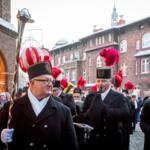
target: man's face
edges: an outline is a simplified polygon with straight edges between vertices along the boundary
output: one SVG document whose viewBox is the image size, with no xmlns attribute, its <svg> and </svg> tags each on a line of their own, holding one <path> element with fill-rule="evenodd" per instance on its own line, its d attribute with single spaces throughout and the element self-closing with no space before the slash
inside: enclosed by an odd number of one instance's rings
<svg viewBox="0 0 150 150">
<path fill-rule="evenodd" d="M 7 102 L 6 95 L 2 94 L 0 96 L 0 103 L 3 104 Z"/>
<path fill-rule="evenodd" d="M 96 83 L 98 91 L 101 93 L 105 92 L 110 86 L 111 82 L 110 84 L 110 79 L 96 79 Z"/>
<path fill-rule="evenodd" d="M 53 85 L 52 83 L 53 79 L 51 75 L 41 75 L 39 76 L 38 76 L 34 78 L 31 80 L 30 81 L 30 88 L 34 95 L 38 97 L 36 98 L 44 98 L 52 94 L 53 90 L 52 92 Z"/>
<path fill-rule="evenodd" d="M 81 94 L 79 93 L 73 93 L 73 97 L 75 101 L 80 101 L 81 99 Z"/>
<path fill-rule="evenodd" d="M 1 94 L 0 97 L 1 102 L 2 101 L 5 100 L 5 95 Z"/>
<path fill-rule="evenodd" d="M 136 96 L 134 95 L 133 94 L 131 98 L 134 103 L 136 100 Z"/>
<path fill-rule="evenodd" d="M 58 87 L 53 87 L 53 96 L 54 96 L 58 97 L 61 91 L 62 90 Z"/>
</svg>

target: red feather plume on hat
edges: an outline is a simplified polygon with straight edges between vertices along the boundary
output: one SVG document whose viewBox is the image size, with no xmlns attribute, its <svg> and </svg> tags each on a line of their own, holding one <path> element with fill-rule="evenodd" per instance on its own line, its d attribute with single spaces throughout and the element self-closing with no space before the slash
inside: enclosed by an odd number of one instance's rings
<svg viewBox="0 0 150 150">
<path fill-rule="evenodd" d="M 45 55 L 44 57 L 44 61 L 50 64 L 50 70 L 52 70 L 52 65 L 50 59 L 51 61 L 51 57 L 49 55 Z"/>
<path fill-rule="evenodd" d="M 130 90 L 135 88 L 135 85 L 130 81 L 129 81 L 125 83 L 124 87 L 126 90 Z"/>
<path fill-rule="evenodd" d="M 97 85 L 96 84 L 92 86 L 91 85 L 90 92 L 96 92 L 97 90 Z"/>
<path fill-rule="evenodd" d="M 26 72 L 30 65 L 35 64 L 38 62 L 42 62 L 44 61 L 50 64 L 50 70 L 52 66 L 51 65 L 51 58 L 49 53 L 47 52 L 45 53 L 41 47 L 41 49 L 39 48 L 40 49 L 33 47 L 29 47 L 24 49 L 23 50 L 20 56 L 19 55 L 18 63 L 20 67 L 23 72 Z"/>
<path fill-rule="evenodd" d="M 50 64 L 50 70 L 52 70 L 51 57 L 51 53 L 50 55 L 49 49 L 41 47 L 43 48 L 40 49 L 42 53 L 41 52 L 41 56 L 43 60 L 44 61 Z"/>
<path fill-rule="evenodd" d="M 119 69 L 117 73 L 122 79 L 123 77 L 123 73 L 121 69 Z"/>
<path fill-rule="evenodd" d="M 123 79 L 122 76 L 123 78 L 122 74 L 122 70 L 118 70 L 117 75 L 116 73 L 113 77 L 113 83 L 115 88 L 116 88 L 120 87 Z"/>
<path fill-rule="evenodd" d="M 85 87 L 86 81 L 82 76 L 81 76 L 78 81 L 77 84 L 77 88 L 83 89 Z"/>
<path fill-rule="evenodd" d="M 61 73 L 62 72 L 59 68 L 55 67 L 52 67 L 52 75 L 54 79 L 58 79 L 57 78 Z"/>
<path fill-rule="evenodd" d="M 122 78 L 117 74 L 113 76 L 114 82 L 114 87 L 116 88 L 120 87 L 122 82 Z"/>
<path fill-rule="evenodd" d="M 41 61 L 41 56 L 40 56 L 37 48 L 33 47 L 27 47 L 29 48 L 25 48 L 22 52 L 20 56 L 19 55 L 18 63 L 20 67 L 23 72 L 26 72 L 29 66 L 36 63 Z"/>
<path fill-rule="evenodd" d="M 68 86 L 68 82 L 66 78 L 64 78 L 60 80 L 60 84 L 63 89 L 64 89 Z"/>
<path fill-rule="evenodd" d="M 104 57 L 106 66 L 110 66 L 114 64 L 114 63 L 117 64 L 119 60 L 119 54 L 118 50 L 117 50 L 113 48 L 105 48 L 107 49 L 100 50 L 99 55 L 102 57 Z"/>
</svg>

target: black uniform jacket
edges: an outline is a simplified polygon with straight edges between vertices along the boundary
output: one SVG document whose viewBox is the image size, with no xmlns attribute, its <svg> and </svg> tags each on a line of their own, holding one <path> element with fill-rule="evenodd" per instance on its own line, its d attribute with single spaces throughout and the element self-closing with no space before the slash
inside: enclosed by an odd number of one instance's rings
<svg viewBox="0 0 150 150">
<path fill-rule="evenodd" d="M 77 140 L 73 124 L 70 110 L 67 107 L 60 103 L 56 101 L 51 97 L 48 101 L 48 102 L 44 108 L 38 116 L 36 116 L 33 110 L 30 102 L 27 95 L 15 101 L 11 111 L 12 117 L 9 127 L 14 129 L 13 140 L 14 141 L 9 144 L 8 143 L 9 149 L 10 150 L 40 150 L 44 149 L 47 150 L 51 150 L 52 148 L 57 150 L 61 148 L 61 149 L 70 150 L 77 150 L 78 148 Z M 6 104 L 0 113 L 0 130 L 1 130 L 7 127 L 8 114 L 8 110 L 9 104 Z"/>
<path fill-rule="evenodd" d="M 67 93 L 62 92 L 59 97 L 60 97 L 64 105 L 68 106 L 70 109 L 73 116 L 76 115 L 76 107 L 75 102 L 72 95 Z"/>
<path fill-rule="evenodd" d="M 97 149 L 103 149 L 107 150 L 110 149 L 121 150 L 122 144 L 123 132 L 122 134 L 123 128 L 122 121 L 124 121 L 128 118 L 129 114 L 129 110 L 124 96 L 116 91 L 110 90 L 108 94 L 102 102 L 102 100 L 100 94 L 96 93 L 92 93 L 87 96 L 83 107 L 83 113 L 85 118 L 85 122 L 95 128 L 91 131 L 89 143 L 93 146 L 97 145 Z"/>
<path fill-rule="evenodd" d="M 141 128 L 145 135 L 145 137 L 144 150 L 150 150 L 150 100 L 146 100 L 146 101 L 143 106 L 141 114 L 141 119 L 140 124 Z"/>
</svg>

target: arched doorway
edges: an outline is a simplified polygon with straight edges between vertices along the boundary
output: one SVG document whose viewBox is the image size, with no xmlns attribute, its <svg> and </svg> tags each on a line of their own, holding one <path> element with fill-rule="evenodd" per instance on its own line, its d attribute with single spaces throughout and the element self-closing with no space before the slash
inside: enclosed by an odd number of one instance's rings
<svg viewBox="0 0 150 150">
<path fill-rule="evenodd" d="M 2 92 L 6 91 L 6 69 L 5 65 L 4 60 L 1 54 L 0 55 L 0 92 Z"/>
</svg>

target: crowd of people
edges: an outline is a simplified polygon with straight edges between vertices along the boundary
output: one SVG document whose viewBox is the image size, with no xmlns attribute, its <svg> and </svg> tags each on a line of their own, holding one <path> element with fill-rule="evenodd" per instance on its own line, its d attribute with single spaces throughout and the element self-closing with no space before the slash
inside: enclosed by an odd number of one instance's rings
<svg viewBox="0 0 150 150">
<path fill-rule="evenodd" d="M 103 67 L 96 67 L 96 78 L 95 85 L 91 87 L 86 95 L 84 93 L 84 88 L 85 80 L 82 78 L 73 89 L 71 93 L 56 77 L 54 78 L 52 70 L 49 63 L 43 61 L 30 65 L 27 69 L 29 80 L 28 86 L 23 88 L 16 96 L 12 104 L 10 95 L 5 93 L 0 93 L 0 150 L 41 150 L 43 149 L 48 150 L 52 149 L 79 150 L 108 150 L 112 149 L 117 150 L 129 150 L 130 136 L 135 130 L 137 122 L 140 122 L 141 128 L 145 135 L 145 141 L 144 150 L 150 150 L 150 101 L 148 97 L 142 98 L 134 94 L 131 82 L 126 83 L 125 89 L 118 91 L 116 87 L 116 81 L 112 79 L 112 68 L 107 66 Z"/>
<path fill-rule="evenodd" d="M 96 84 L 96 88 L 90 87 L 88 94 L 84 95 L 83 94 L 84 89 L 75 87 L 71 93 L 65 93 L 60 83 L 60 80 L 53 80 L 52 76 L 46 72 L 33 75 L 29 73 L 30 82 L 28 87 L 25 87 L 16 95 L 17 99 L 14 103 L 13 109 L 11 110 L 12 118 L 8 128 L 7 126 L 10 94 L 6 93 L 0 93 L 0 100 L 1 108 L 0 117 L 1 139 L 1 149 L 6 147 L 4 143 L 9 143 L 9 149 L 33 149 L 38 149 L 43 146 L 49 148 L 51 145 L 57 147 L 62 145 L 69 150 L 71 149 L 90 150 L 95 146 L 99 149 L 103 149 L 107 150 L 111 148 L 118 150 L 129 150 L 130 135 L 134 132 L 137 122 L 141 122 L 141 127 L 144 133 L 146 133 L 146 147 L 149 143 L 149 128 L 147 120 L 149 117 L 149 101 L 148 96 L 145 101 L 140 97 L 138 97 L 128 90 L 123 90 L 120 93 L 114 89 L 111 78 L 111 69 L 97 68 Z M 53 107 L 59 110 L 58 112 L 53 110 Z M 46 133 L 43 129 L 47 128 Z M 148 150 L 149 148 L 144 148 Z"/>
</svg>

